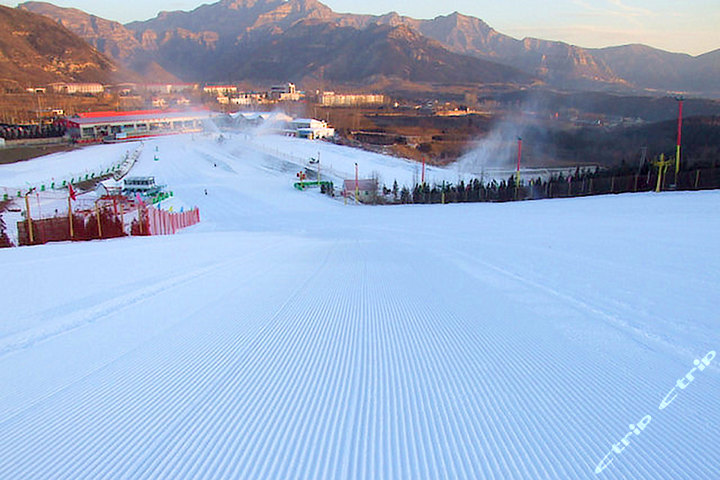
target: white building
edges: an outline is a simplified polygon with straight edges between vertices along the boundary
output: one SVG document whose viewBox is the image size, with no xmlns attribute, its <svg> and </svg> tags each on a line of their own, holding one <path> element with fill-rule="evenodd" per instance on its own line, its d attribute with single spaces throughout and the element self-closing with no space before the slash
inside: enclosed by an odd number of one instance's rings
<svg viewBox="0 0 720 480">
<path fill-rule="evenodd" d="M 238 89 L 237 86 L 231 85 L 207 85 L 203 87 L 203 92 L 208 94 L 212 94 L 218 96 L 227 96 L 231 94 L 237 93 Z"/>
<path fill-rule="evenodd" d="M 290 122 L 290 128 L 298 138 L 317 139 L 334 137 L 335 133 L 335 129 L 328 126 L 327 122 L 320 120 L 299 118 Z"/>
<path fill-rule="evenodd" d="M 268 93 L 269 99 L 277 101 L 299 101 L 303 97 L 303 93 L 297 92 L 295 84 L 291 83 L 286 84 L 278 85 L 273 85 Z"/>
<path fill-rule="evenodd" d="M 54 93 L 77 94 L 87 94 L 94 95 L 103 93 L 105 91 L 105 87 L 101 84 L 97 83 L 54 83 L 50 85 Z"/>
<path fill-rule="evenodd" d="M 343 107 L 359 106 L 364 105 L 381 105 L 386 103 L 386 99 L 385 95 L 379 94 L 337 94 L 333 92 L 324 92 L 318 96 L 318 103 L 324 106 Z"/>
<path fill-rule="evenodd" d="M 262 103 L 267 97 L 267 93 L 249 92 L 240 92 L 230 100 L 232 104 L 239 105 L 249 105 Z"/>
<path fill-rule="evenodd" d="M 168 83 L 162 84 L 158 83 L 156 84 L 147 84 L 143 85 L 143 89 L 151 93 L 168 94 L 178 93 L 195 90 L 198 86 L 197 84 L 187 83 Z"/>
</svg>

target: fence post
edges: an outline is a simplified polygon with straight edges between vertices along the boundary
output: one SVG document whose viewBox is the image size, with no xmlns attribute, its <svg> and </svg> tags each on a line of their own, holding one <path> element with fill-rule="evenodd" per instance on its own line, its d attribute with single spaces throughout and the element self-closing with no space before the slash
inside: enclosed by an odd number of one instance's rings
<svg viewBox="0 0 720 480">
<path fill-rule="evenodd" d="M 700 174 L 700 169 L 698 169 L 696 173 L 696 176 L 694 185 L 694 189 L 696 190 L 698 189 Z"/>
<path fill-rule="evenodd" d="M 73 219 L 71 202 L 71 198 L 72 197 L 68 196 L 68 217 L 69 227 L 70 239 L 72 240 L 74 237 L 74 230 Z"/>
<path fill-rule="evenodd" d="M 97 205 L 97 201 L 95 204 L 95 210 L 96 218 L 98 229 L 98 238 L 101 239 L 103 238 L 102 231 L 101 222 L 98 204 Z"/>
<path fill-rule="evenodd" d="M 141 236 L 143 234 L 143 230 L 142 211 L 142 206 L 139 201 L 138 204 L 138 216 L 139 232 Z"/>
<path fill-rule="evenodd" d="M 615 181 L 615 176 L 612 176 L 611 181 L 611 193 L 614 193 Z"/>
<path fill-rule="evenodd" d="M 26 219 L 28 227 L 28 229 L 30 244 L 34 244 L 34 235 L 30 208 L 28 196 L 29 196 L 29 192 L 25 197 L 26 209 Z"/>
<path fill-rule="evenodd" d="M 145 230 L 147 235 L 152 235 L 150 228 L 150 212 L 146 205 L 142 202 L 141 207 L 145 210 L 144 214 L 145 218 Z"/>
</svg>

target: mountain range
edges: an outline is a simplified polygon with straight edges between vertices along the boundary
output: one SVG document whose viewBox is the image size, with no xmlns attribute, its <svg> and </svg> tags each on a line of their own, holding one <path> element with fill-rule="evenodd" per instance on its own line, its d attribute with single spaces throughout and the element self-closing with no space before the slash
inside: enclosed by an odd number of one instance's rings
<svg viewBox="0 0 720 480">
<path fill-rule="evenodd" d="M 529 38 L 519 40 L 498 32 L 480 19 L 456 13 L 425 21 L 391 13 L 379 16 L 337 13 L 317 0 L 223 0 L 188 11 L 162 12 L 153 19 L 124 25 L 73 9 L 62 8 L 43 2 L 24 2 L 18 8 L 47 16 L 84 39 L 99 51 L 122 66 L 159 81 L 179 79 L 190 81 L 319 81 L 331 84 L 367 84 L 388 80 L 441 84 L 507 83 L 521 85 L 540 83 L 563 89 L 684 91 L 714 95 L 720 94 L 720 49 L 697 57 L 668 52 L 641 45 L 589 49 L 558 42 Z"/>
</svg>

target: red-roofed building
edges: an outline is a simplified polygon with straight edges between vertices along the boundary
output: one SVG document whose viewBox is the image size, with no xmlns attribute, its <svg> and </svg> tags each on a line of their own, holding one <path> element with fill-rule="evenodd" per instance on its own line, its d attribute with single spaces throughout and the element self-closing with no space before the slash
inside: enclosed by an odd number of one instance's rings
<svg viewBox="0 0 720 480">
<path fill-rule="evenodd" d="M 203 130 L 205 121 L 210 117 L 210 112 L 203 110 L 189 110 L 183 111 L 161 110 L 144 110 L 140 111 L 116 112 L 110 111 L 83 113 L 63 121 L 71 137 L 80 143 L 90 143 L 104 141 L 119 141 L 156 136 L 182 133 L 199 132 Z"/>
<path fill-rule="evenodd" d="M 377 199 L 378 187 L 378 182 L 374 179 L 360 179 L 356 182 L 353 178 L 349 180 L 344 180 L 344 184 L 343 195 L 348 198 L 355 198 L 356 190 L 357 188 L 357 200 L 364 203 L 368 203 Z"/>
</svg>

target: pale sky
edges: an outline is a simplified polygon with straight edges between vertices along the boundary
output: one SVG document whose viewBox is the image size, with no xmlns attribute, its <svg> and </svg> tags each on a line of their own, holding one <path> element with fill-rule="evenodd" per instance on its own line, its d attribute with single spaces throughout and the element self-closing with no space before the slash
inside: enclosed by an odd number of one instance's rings
<svg viewBox="0 0 720 480">
<path fill-rule="evenodd" d="M 720 0 L 469 0 L 451 0 L 444 2 L 433 0 L 366 0 L 360 4 L 355 0 L 325 0 L 325 4 L 339 12 L 381 14 L 392 11 L 418 18 L 431 18 L 456 11 L 481 18 L 498 31 L 517 38 L 532 37 L 563 41 L 585 47 L 600 47 L 633 43 L 642 43 L 666 50 L 696 55 L 720 48 Z M 59 6 L 74 7 L 99 16 L 124 23 L 154 17 L 160 10 L 190 10 L 209 1 L 185 0 L 124 0 L 120 2 L 89 0 L 56 0 L 52 2 Z M 0 5 L 17 6 L 17 1 L 0 0 Z"/>
</svg>

